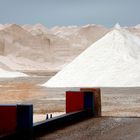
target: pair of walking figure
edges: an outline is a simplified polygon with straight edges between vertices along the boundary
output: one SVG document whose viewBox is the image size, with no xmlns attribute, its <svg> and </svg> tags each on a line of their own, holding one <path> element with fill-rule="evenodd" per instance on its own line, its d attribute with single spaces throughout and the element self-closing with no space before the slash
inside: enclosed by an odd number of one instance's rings
<svg viewBox="0 0 140 140">
<path fill-rule="evenodd" d="M 52 114 L 48 115 L 50 114 L 46 114 L 46 120 L 50 118 L 52 118 Z M 50 117 L 49 118 L 49 116 L 50 116 Z"/>
</svg>

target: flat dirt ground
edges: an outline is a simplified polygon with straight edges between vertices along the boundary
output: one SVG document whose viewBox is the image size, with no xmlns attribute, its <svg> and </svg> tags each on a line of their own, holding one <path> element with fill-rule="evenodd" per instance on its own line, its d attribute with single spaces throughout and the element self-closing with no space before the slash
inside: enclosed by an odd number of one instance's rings
<svg viewBox="0 0 140 140">
<path fill-rule="evenodd" d="M 102 118 L 96 118 L 90 119 L 66 128 L 62 130 L 57 131 L 39 139 L 79 139 L 88 140 L 86 139 L 109 140 L 140 140 L 140 87 L 135 87 L 131 88 L 101 88 L 102 100 Z M 71 89 L 48 89 L 44 87 L 38 85 L 42 84 L 47 81 L 50 77 L 46 76 L 33 76 L 27 78 L 7 79 L 8 80 L 2 79 L 0 81 L 0 104 L 30 103 L 34 105 L 34 112 L 36 116 L 38 115 L 40 116 L 47 113 L 53 113 L 55 112 L 60 113 L 65 112 L 65 96 L 64 92 Z M 38 121 L 43 119 L 42 118 L 37 118 Z"/>
<path fill-rule="evenodd" d="M 71 126 L 65 128 L 54 132 L 45 136 L 38 138 L 40 140 L 140 140 L 140 125 L 139 127 L 140 122 L 140 118 L 132 118 L 114 117 L 103 117 L 99 118 L 95 118 L 84 121 Z"/>
</svg>

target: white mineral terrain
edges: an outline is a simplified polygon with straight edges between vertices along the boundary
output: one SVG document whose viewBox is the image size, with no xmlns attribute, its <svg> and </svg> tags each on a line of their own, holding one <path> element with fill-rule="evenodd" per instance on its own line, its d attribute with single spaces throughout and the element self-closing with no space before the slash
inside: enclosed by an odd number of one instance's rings
<svg viewBox="0 0 140 140">
<path fill-rule="evenodd" d="M 122 27 L 118 24 L 111 28 L 107 28 L 103 26 L 91 24 L 83 26 L 68 26 L 60 27 L 58 26 L 49 28 L 41 24 L 31 25 L 3 24 L 5 25 L 0 24 L 0 104 L 30 103 L 34 105 L 34 114 L 35 122 L 43 120 L 46 118 L 46 113 L 52 113 L 53 116 L 65 113 L 65 90 L 77 90 L 74 87 L 84 86 L 89 87 L 97 86 L 101 87 L 102 103 L 102 116 L 104 117 L 89 120 L 75 125 L 61 131 L 57 131 L 57 133 L 43 137 L 41 139 L 93 139 L 103 139 L 107 140 L 112 139 L 120 139 L 124 140 L 129 139 L 140 139 L 140 135 L 139 118 L 128 118 L 131 117 L 140 117 L 140 45 L 140 24 L 132 27 Z M 47 83 L 46 82 L 60 70 L 63 70 L 59 73 Z M 52 87 L 70 87 L 66 89 L 62 88 L 56 89 Z M 45 86 L 39 86 L 43 84 Z"/>
<path fill-rule="evenodd" d="M 49 29 L 43 25 L 39 24 L 33 26 L 29 25 L 24 25 L 22 26 L 14 24 L 7 24 L 5 25 L 0 25 L 0 54 L 1 60 L 0 58 L 1 63 L 2 63 L 11 69 L 17 70 L 20 71 L 35 71 L 39 70 L 45 71 L 43 70 L 57 71 L 61 69 L 72 60 L 85 49 L 94 42 L 100 38 L 107 33 L 109 29 L 104 28 L 106 27 L 95 25 L 88 25 L 80 27 L 71 26 L 69 27 L 55 27 L 51 29 Z"/>
</svg>

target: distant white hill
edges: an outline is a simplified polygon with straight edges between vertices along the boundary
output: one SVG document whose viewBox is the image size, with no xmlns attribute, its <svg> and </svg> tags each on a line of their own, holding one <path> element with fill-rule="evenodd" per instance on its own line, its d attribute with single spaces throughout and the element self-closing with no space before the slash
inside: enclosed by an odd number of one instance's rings
<svg viewBox="0 0 140 140">
<path fill-rule="evenodd" d="M 50 29 L 49 29 L 43 25 L 39 24 L 33 25 L 25 25 L 21 26 L 16 24 L 6 24 L 4 25 L 0 25 L 0 62 L 4 65 L 10 69 L 19 70 L 53 70 L 51 71 L 61 70 L 64 66 L 70 62 L 78 55 L 90 45 L 97 40 L 106 34 L 109 31 L 105 27 L 97 25 L 90 25 L 78 27 L 79 26 L 58 27 Z"/>
</svg>

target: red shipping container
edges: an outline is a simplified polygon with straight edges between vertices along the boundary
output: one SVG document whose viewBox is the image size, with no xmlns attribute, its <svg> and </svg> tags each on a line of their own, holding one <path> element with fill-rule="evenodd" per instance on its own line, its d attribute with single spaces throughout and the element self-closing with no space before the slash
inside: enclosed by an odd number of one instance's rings
<svg viewBox="0 0 140 140">
<path fill-rule="evenodd" d="M 84 109 L 84 93 L 79 91 L 67 91 L 66 94 L 66 113 L 74 112 L 79 111 Z"/>
<path fill-rule="evenodd" d="M 16 117 L 17 119 L 16 114 L 17 111 L 16 110 L 16 105 L 0 105 L 0 136 L 5 134 L 14 132 L 16 129 L 17 124 Z"/>
</svg>

